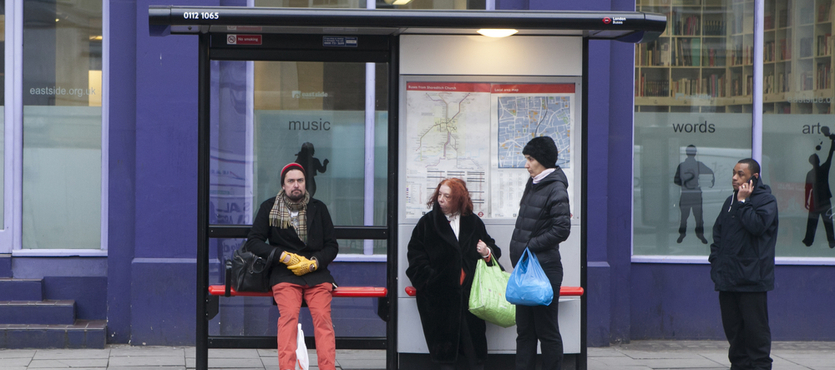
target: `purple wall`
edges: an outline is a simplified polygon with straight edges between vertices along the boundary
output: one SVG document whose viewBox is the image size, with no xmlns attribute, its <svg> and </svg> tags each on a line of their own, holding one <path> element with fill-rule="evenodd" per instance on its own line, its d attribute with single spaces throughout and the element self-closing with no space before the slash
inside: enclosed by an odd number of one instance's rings
<svg viewBox="0 0 835 370">
<path fill-rule="evenodd" d="M 109 240 L 107 264 L 107 312 L 110 343 L 194 345 L 196 226 L 197 36 L 148 37 L 147 7 L 159 1 L 111 1 L 111 76 L 109 117 L 110 129 Z M 588 340 L 591 347 L 636 339 L 722 339 L 716 294 L 709 280 L 708 265 L 631 264 L 632 113 L 633 44 L 591 40 L 588 83 L 589 101 L 589 224 L 604 232 L 590 232 L 588 242 Z M 778 266 L 777 288 L 770 296 L 773 331 L 776 340 L 835 340 L 828 313 L 835 304 L 834 268 L 815 266 Z M 635 1 L 618 0 L 562 1 L 537 0 L 497 0 L 497 9 L 633 10 Z M 217 5 L 219 1 L 177 1 L 182 5 Z M 384 276 L 384 269 L 366 276 L 374 282 Z M 348 277 L 351 265 L 335 266 Z M 90 303 L 100 305 L 100 298 L 88 297 Z M 100 309 L 90 305 L 92 315 Z"/>
<path fill-rule="evenodd" d="M 648 264 L 634 264 L 632 270 L 631 285 L 628 290 L 632 293 L 631 317 L 632 321 L 632 339 L 724 339 L 719 308 L 718 295 L 710 278 L 710 265 Z M 835 303 L 835 285 L 828 283 L 835 279 L 835 268 L 816 266 L 776 266 L 775 290 L 768 293 L 770 322 L 773 340 L 784 341 L 813 340 L 830 341 L 835 340 L 835 333 L 832 329 L 832 308 Z"/>
<path fill-rule="evenodd" d="M 136 1 L 136 52 L 135 185 L 134 252 L 130 270 L 131 282 L 131 337 L 133 343 L 164 344 L 194 344 L 195 320 L 195 285 L 197 182 L 197 37 L 150 37 L 148 33 L 148 7 L 159 1 Z M 218 1 L 177 1 L 178 5 L 218 5 Z"/>
<path fill-rule="evenodd" d="M 130 338 L 130 316 L 131 312 L 130 287 L 130 264 L 134 254 L 135 218 L 135 174 L 136 148 L 135 143 L 136 101 L 136 55 L 137 23 L 142 23 L 137 14 L 137 6 L 134 2 L 110 1 L 110 66 L 109 143 L 108 231 L 107 290 L 108 341 L 115 343 L 127 343 Z"/>
</svg>

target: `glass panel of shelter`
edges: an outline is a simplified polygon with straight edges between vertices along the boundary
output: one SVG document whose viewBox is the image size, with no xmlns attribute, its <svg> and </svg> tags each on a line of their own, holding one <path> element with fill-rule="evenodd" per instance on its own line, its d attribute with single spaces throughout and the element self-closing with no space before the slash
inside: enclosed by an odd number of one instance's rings
<svg viewBox="0 0 835 370">
<path fill-rule="evenodd" d="M 384 63 L 374 64 L 374 113 L 373 126 L 366 124 L 366 63 L 271 61 L 212 61 L 212 92 L 210 179 L 210 225 L 250 225 L 261 203 L 281 191 L 279 170 L 289 162 L 300 162 L 307 168 L 307 187 L 312 196 L 325 202 L 336 226 L 385 226 L 387 213 L 388 111 L 388 66 Z M 220 314 L 210 322 L 210 335 L 274 336 L 276 327 L 262 324 L 276 319 L 277 311 L 269 298 L 238 297 L 231 300 L 221 300 Z M 342 299 L 336 305 L 352 308 L 348 322 L 364 321 L 362 336 L 384 336 L 386 323 L 376 317 L 376 300 Z M 211 238 L 209 242 L 210 261 L 209 284 L 224 284 L 224 262 L 245 242 L 246 238 Z M 385 240 L 339 239 L 340 255 L 385 255 L 387 250 Z M 342 276 L 358 263 L 374 263 L 354 258 L 346 266 L 330 265 L 338 282 Z M 367 127 L 373 127 L 373 147 L 366 153 Z M 356 327 L 336 331 L 337 336 L 356 336 Z M 366 180 L 366 173 L 373 173 L 373 179 Z M 372 218 L 365 217 L 367 211 L 372 211 Z M 385 280 L 375 284 L 385 286 Z"/>
</svg>

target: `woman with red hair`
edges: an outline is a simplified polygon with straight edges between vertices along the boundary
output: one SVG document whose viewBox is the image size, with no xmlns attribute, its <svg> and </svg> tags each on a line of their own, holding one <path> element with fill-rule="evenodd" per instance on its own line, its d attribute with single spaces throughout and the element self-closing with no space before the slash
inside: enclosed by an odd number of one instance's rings
<svg viewBox="0 0 835 370">
<path fill-rule="evenodd" d="M 489 264 L 501 257 L 501 251 L 487 232 L 484 223 L 473 211 L 473 204 L 464 181 L 456 178 L 442 179 L 426 205 L 432 209 L 420 219 L 414 229 L 408 248 L 408 266 L 406 273 L 416 290 L 416 303 L 432 361 L 438 363 L 440 369 L 455 369 L 459 354 L 464 354 L 470 370 L 482 370 L 487 354 L 486 323 L 469 312 L 468 302 L 477 260 L 485 259 Z"/>
</svg>

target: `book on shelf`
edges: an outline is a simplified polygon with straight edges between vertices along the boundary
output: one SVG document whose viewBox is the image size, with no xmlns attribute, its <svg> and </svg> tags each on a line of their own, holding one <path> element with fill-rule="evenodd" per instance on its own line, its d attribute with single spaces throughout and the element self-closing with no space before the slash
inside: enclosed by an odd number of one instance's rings
<svg viewBox="0 0 835 370">
<path fill-rule="evenodd" d="M 830 76 L 831 72 L 831 67 L 830 63 L 817 63 L 816 73 L 817 77 L 815 87 L 817 89 L 827 89 L 831 88 L 831 80 Z"/>
<path fill-rule="evenodd" d="M 664 66 L 670 66 L 670 61 L 671 57 L 669 47 L 669 43 L 667 42 L 663 42 L 662 41 L 661 46 L 659 53 L 660 54 L 659 61 L 659 65 Z"/>
<path fill-rule="evenodd" d="M 785 38 L 778 40 L 780 50 L 780 54 L 781 56 L 780 60 L 790 60 L 791 58 L 791 39 L 788 39 Z"/>
<path fill-rule="evenodd" d="M 698 50 L 694 49 L 692 45 L 694 41 L 698 41 L 698 39 L 685 38 L 681 38 L 676 40 L 676 48 L 674 61 L 676 66 L 693 66 L 694 62 L 693 55 L 695 50 L 697 59 L 698 61 Z"/>
<path fill-rule="evenodd" d="M 820 22 L 829 22 L 830 20 L 830 16 L 831 4 L 829 0 L 821 2 L 818 8 L 818 17 L 817 21 Z"/>
<path fill-rule="evenodd" d="M 753 76 L 748 75 L 750 76 L 746 76 L 746 82 L 744 94 L 745 96 L 749 96 L 752 95 L 753 87 Z"/>
<path fill-rule="evenodd" d="M 718 66 L 717 63 L 716 57 L 717 53 L 717 48 L 715 47 L 710 47 L 705 50 L 704 57 L 703 65 L 713 67 Z"/>
<path fill-rule="evenodd" d="M 666 80 L 647 80 L 645 74 L 641 74 L 640 81 L 639 80 L 640 87 L 637 92 L 639 97 L 665 97 L 669 96 L 669 82 Z"/>
<path fill-rule="evenodd" d="M 701 48 L 701 41 L 699 38 L 695 38 L 690 41 L 691 51 L 691 60 L 693 66 L 701 66 L 700 60 L 701 60 L 700 56 Z"/>
<path fill-rule="evenodd" d="M 704 20 L 704 36 L 724 36 L 725 32 L 725 22 L 721 20 Z"/>
<path fill-rule="evenodd" d="M 775 75 L 771 74 L 763 77 L 763 93 L 766 94 L 773 94 L 775 91 L 774 92 L 775 82 L 774 76 Z"/>
<path fill-rule="evenodd" d="M 701 87 L 701 91 L 709 96 L 714 98 L 721 97 L 725 97 L 725 92 L 723 88 L 725 83 L 724 75 L 721 76 L 714 74 L 709 75 L 709 76 L 702 78 Z"/>
<path fill-rule="evenodd" d="M 765 62 L 771 62 L 775 61 L 775 41 L 769 41 L 764 44 L 763 56 Z"/>
<path fill-rule="evenodd" d="M 816 39 L 816 44 L 817 56 L 822 56 L 829 55 L 831 51 L 830 52 L 831 37 L 831 33 L 827 33 L 823 35 L 818 35 Z"/>
</svg>

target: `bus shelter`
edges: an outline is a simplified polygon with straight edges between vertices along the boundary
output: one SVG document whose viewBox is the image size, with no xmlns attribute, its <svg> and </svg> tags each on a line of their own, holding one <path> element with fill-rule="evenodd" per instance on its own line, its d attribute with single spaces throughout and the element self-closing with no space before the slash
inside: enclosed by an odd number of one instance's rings
<svg viewBox="0 0 835 370">
<path fill-rule="evenodd" d="M 337 239 L 358 248 L 367 259 L 384 266 L 385 286 L 340 286 L 334 296 L 376 300 L 377 314 L 385 324 L 385 336 L 363 337 L 337 332 L 337 348 L 385 348 L 387 369 L 421 368 L 429 360 L 412 291 L 406 274 L 406 248 L 412 229 L 426 209 L 426 201 L 441 178 L 460 177 L 468 182 L 475 209 L 500 247 L 507 247 L 527 176 L 521 151 L 530 137 L 548 135 L 556 140 L 561 155 L 558 163 L 569 178 L 572 233 L 560 247 L 565 274 L 560 302 L 560 325 L 566 352 L 579 369 L 586 369 L 586 243 L 588 136 L 588 64 L 590 40 L 610 40 L 633 43 L 652 42 L 666 29 L 666 18 L 661 14 L 634 12 L 334 10 L 286 8 L 151 6 L 148 15 L 151 35 L 194 35 L 198 37 L 198 192 L 196 369 L 208 369 L 208 348 L 275 348 L 275 335 L 211 335 L 210 323 L 218 314 L 221 300 L 242 299 L 224 285 L 223 260 L 236 245 L 225 241 L 246 239 L 254 207 L 276 190 L 276 169 L 308 152 L 331 160 L 312 162 L 321 170 L 319 193 L 332 204 L 363 214 L 356 219 L 335 217 Z M 280 88 L 275 94 L 264 93 L 274 81 L 253 79 L 257 71 L 273 70 L 300 75 L 307 64 L 288 66 L 285 62 L 315 62 L 316 75 L 331 75 L 331 81 Z M 515 351 L 515 329 L 487 325 L 492 367 L 506 363 Z M 337 109 L 351 99 L 334 97 L 332 90 L 353 91 L 366 109 Z M 478 33 L 485 29 L 515 30 L 511 37 L 489 38 Z M 349 70 L 361 64 L 362 76 L 351 77 Z M 357 275 L 362 267 L 352 266 L 345 274 Z M 508 251 L 501 261 L 509 269 Z M 325 173 L 336 178 L 324 183 Z M 275 109 L 254 109 L 255 104 Z"/>
</svg>

